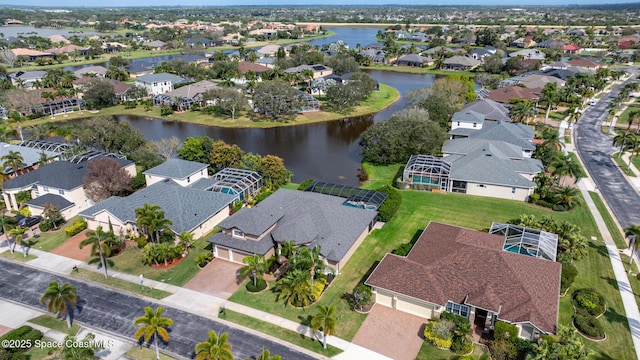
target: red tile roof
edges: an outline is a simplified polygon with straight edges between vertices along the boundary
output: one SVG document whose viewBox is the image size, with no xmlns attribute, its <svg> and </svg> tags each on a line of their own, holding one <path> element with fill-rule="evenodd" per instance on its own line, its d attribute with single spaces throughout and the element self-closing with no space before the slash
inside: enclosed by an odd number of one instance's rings
<svg viewBox="0 0 640 360">
<path fill-rule="evenodd" d="M 508 103 L 510 100 L 515 98 L 520 99 L 524 99 L 533 101 L 537 100 L 540 96 L 540 89 L 529 89 L 524 87 L 516 86 L 508 86 L 496 89 L 489 92 L 486 97 L 488 99 L 503 103 Z"/>
<path fill-rule="evenodd" d="M 549 333 L 555 332 L 557 323 L 561 267 L 560 263 L 513 253 L 501 250 L 505 239 L 501 236 L 439 223 L 432 222 L 427 227 L 418 240 L 407 257 L 387 254 L 367 280 L 365 284 L 444 306 L 449 301 L 468 304 L 498 313 L 498 318 L 514 323 L 530 322 L 543 331 Z"/>
<path fill-rule="evenodd" d="M 582 48 L 574 44 L 570 44 L 565 46 L 564 46 L 563 50 L 568 51 L 574 51 L 579 50 Z"/>
</svg>

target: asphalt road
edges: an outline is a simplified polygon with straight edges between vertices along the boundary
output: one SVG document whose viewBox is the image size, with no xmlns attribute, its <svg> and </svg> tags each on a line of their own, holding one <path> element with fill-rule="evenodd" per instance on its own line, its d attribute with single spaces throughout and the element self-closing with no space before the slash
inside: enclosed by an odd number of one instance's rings
<svg viewBox="0 0 640 360">
<path fill-rule="evenodd" d="M 640 225 L 640 197 L 633 187 L 627 180 L 611 158 L 611 154 L 617 150 L 612 144 L 612 139 L 601 132 L 601 126 L 608 113 L 608 104 L 616 96 L 623 85 L 620 85 L 604 97 L 595 105 L 589 107 L 579 119 L 575 131 L 575 145 L 589 173 L 620 224 L 623 228 L 633 225 Z M 635 78 L 634 75 L 628 82 Z"/>
<path fill-rule="evenodd" d="M 78 305 L 74 310 L 74 320 L 104 330 L 132 339 L 136 329 L 133 324 L 134 319 L 143 315 L 143 308 L 147 306 L 158 307 L 155 303 L 117 291 L 105 288 L 86 282 L 49 273 L 6 260 L 0 258 L 0 297 L 9 300 L 46 311 L 46 306 L 38 302 L 50 281 L 67 282 L 78 288 Z M 241 330 L 233 328 L 219 322 L 165 306 L 164 316 L 173 319 L 174 323 L 170 330 L 170 339 L 167 344 L 161 343 L 161 348 L 186 358 L 194 358 L 194 346 L 199 342 L 206 340 L 208 330 L 214 330 L 219 334 L 229 332 L 229 341 L 232 345 L 232 351 L 236 359 L 256 358 L 264 349 L 269 349 L 271 353 L 281 355 L 283 359 L 303 360 L 315 358 L 283 345 Z"/>
</svg>

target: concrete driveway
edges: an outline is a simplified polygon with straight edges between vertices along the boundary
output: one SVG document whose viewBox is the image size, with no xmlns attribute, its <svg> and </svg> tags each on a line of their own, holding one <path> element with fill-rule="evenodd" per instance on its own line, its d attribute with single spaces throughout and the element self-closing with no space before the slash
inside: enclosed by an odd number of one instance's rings
<svg viewBox="0 0 640 360">
<path fill-rule="evenodd" d="M 242 265 L 219 259 L 215 259 L 203 269 L 186 284 L 182 287 L 218 297 L 227 300 L 239 287 L 243 280 L 239 278 L 239 270 Z"/>
<path fill-rule="evenodd" d="M 67 282 L 78 288 L 79 304 L 73 311 L 75 321 L 94 327 L 105 332 L 132 339 L 136 328 L 133 324 L 134 319 L 142 315 L 144 306 L 158 307 L 156 303 L 115 290 L 106 288 L 87 282 L 38 270 L 18 263 L 14 263 L 0 258 L 0 271 L 3 275 L 0 279 L 0 297 L 38 309 L 44 309 L 44 305 L 39 304 L 39 299 L 50 281 Z M 214 330 L 219 333 L 229 332 L 229 338 L 235 358 L 244 359 L 258 356 L 265 348 L 270 349 L 271 353 L 281 355 L 283 359 L 305 360 L 315 358 L 306 354 L 287 347 L 281 344 L 216 321 L 170 307 L 165 307 L 164 316 L 174 319 L 174 324 L 170 330 L 170 341 L 160 347 L 182 358 L 193 358 L 195 344 L 207 339 L 207 330 Z M 184 304 L 189 304 L 190 299 L 184 299 Z"/>
<path fill-rule="evenodd" d="M 595 105 L 588 108 L 578 121 L 575 131 L 575 146 L 590 175 L 620 224 L 623 228 L 633 225 L 640 224 L 640 196 L 624 176 L 611 158 L 611 154 L 618 150 L 613 147 L 611 138 L 601 132 L 601 125 L 608 112 L 608 104 L 619 92 L 624 83 L 605 96 Z M 629 82 L 634 80 L 627 80 L 625 84 Z"/>
<path fill-rule="evenodd" d="M 376 304 L 362 325 L 352 341 L 353 343 L 384 355 L 396 360 L 411 360 L 415 359 L 424 341 L 422 336 L 427 319 L 416 316 L 381 305 Z"/>
</svg>

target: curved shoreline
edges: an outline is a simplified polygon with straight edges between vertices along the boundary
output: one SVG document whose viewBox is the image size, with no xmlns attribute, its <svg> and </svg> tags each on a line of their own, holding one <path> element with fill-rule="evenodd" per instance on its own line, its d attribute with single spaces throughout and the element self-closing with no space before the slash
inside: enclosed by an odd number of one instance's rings
<svg viewBox="0 0 640 360">
<path fill-rule="evenodd" d="M 239 120 L 223 119 L 188 111 L 164 117 L 159 115 L 159 109 L 155 108 L 149 112 L 145 112 L 140 105 L 135 109 L 125 109 L 122 104 L 95 112 L 87 110 L 57 115 L 53 117 L 48 116 L 38 119 L 26 122 L 24 126 L 42 124 L 54 124 L 77 120 L 87 119 L 98 116 L 131 116 L 142 117 L 152 120 L 170 121 L 222 128 L 241 128 L 245 129 L 252 128 L 261 129 L 281 127 L 307 125 L 371 115 L 375 114 L 388 108 L 401 99 L 400 92 L 395 88 L 385 84 L 380 84 L 390 95 L 389 99 L 376 108 L 358 111 L 346 115 L 321 111 L 305 113 L 298 115 L 297 119 L 284 122 L 262 121 L 254 121 L 245 117 Z M 329 114 L 322 118 L 316 118 L 324 114 Z M 366 107 L 362 105 L 358 108 Z"/>
</svg>

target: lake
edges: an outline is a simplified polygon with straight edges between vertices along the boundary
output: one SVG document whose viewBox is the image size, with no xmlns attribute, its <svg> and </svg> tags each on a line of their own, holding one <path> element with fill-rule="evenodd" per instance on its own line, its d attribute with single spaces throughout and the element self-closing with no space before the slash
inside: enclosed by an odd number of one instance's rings
<svg viewBox="0 0 640 360">
<path fill-rule="evenodd" d="M 88 31 L 83 31 L 70 29 L 70 30 L 65 29 L 43 28 L 37 28 L 29 26 L 0 26 L 0 33 L 4 34 L 1 38 L 24 36 L 30 36 L 34 35 L 42 37 L 47 37 L 58 34 L 66 37 L 75 35 L 80 36 L 87 36 L 96 34 L 98 32 Z"/>
</svg>

